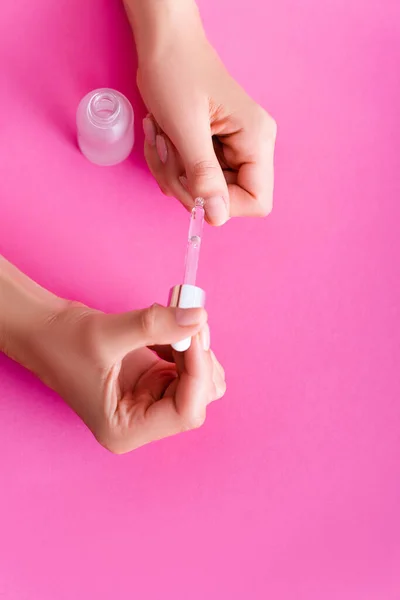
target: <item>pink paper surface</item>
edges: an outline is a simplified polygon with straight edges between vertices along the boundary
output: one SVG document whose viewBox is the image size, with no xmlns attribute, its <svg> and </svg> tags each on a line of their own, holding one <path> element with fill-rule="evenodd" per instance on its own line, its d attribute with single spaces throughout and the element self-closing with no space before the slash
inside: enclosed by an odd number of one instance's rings
<svg viewBox="0 0 400 600">
<path fill-rule="evenodd" d="M 398 0 L 273 1 L 201 0 L 206 30 L 235 78 L 278 120 L 275 209 L 267 220 L 234 220 L 222 229 L 205 231 L 198 282 L 207 290 L 213 346 L 227 371 L 227 397 L 210 408 L 206 425 L 199 431 L 158 443 L 119 458 L 103 450 L 64 403 L 16 364 L 0 356 L 0 598 L 7 600 L 161 600 L 399 600 L 400 596 L 400 134 L 400 5 Z M 166 300 L 169 289 L 182 278 L 188 217 L 178 203 L 161 195 L 146 168 L 142 155 L 141 104 L 135 85 L 133 45 L 119 0 L 15 0 L 2 3 L 0 15 L 0 252 L 49 289 L 108 311 L 124 310 Z M 127 94 L 135 107 L 137 142 L 132 158 L 110 170 L 92 166 L 77 151 L 74 136 L 75 107 L 86 92 L 105 85 Z"/>
</svg>

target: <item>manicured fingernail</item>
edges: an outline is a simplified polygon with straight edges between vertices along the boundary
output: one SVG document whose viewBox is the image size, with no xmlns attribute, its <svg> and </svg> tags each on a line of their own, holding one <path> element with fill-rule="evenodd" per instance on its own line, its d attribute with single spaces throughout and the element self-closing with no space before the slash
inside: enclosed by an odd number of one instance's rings
<svg viewBox="0 0 400 600">
<path fill-rule="evenodd" d="M 176 321 L 179 326 L 187 327 L 188 326 L 193 326 L 198 324 L 202 321 L 203 317 L 203 310 L 199 308 L 192 308 L 184 309 L 179 307 L 175 309 L 176 311 Z"/>
<path fill-rule="evenodd" d="M 179 181 L 186 191 L 188 191 L 188 180 L 186 176 L 183 175 L 179 177 Z"/>
<path fill-rule="evenodd" d="M 156 142 L 156 129 L 154 124 L 151 118 L 147 117 L 143 120 L 143 128 L 145 136 L 146 141 L 152 146 L 155 146 Z"/>
<path fill-rule="evenodd" d="M 227 206 L 223 198 L 224 197 L 217 196 L 206 199 L 205 204 L 205 208 L 207 215 L 214 225 L 221 225 L 227 221 L 229 215 L 228 214 Z"/>
<path fill-rule="evenodd" d="M 157 151 L 159 158 L 164 165 L 167 161 L 168 153 L 166 142 L 163 136 L 157 134 L 156 139 L 156 145 Z"/>
<path fill-rule="evenodd" d="M 203 328 L 201 329 L 200 334 L 200 338 L 203 349 L 204 349 L 207 353 L 210 348 L 210 330 L 208 324 L 205 324 Z"/>
</svg>

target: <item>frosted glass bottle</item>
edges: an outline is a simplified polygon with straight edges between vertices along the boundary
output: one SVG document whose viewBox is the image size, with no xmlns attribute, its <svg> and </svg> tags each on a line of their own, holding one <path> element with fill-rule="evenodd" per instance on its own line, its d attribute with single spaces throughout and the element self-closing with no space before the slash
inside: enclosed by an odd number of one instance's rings
<svg viewBox="0 0 400 600">
<path fill-rule="evenodd" d="M 128 99 L 118 91 L 106 88 L 101 88 L 88 93 L 81 101 L 78 107 L 76 119 L 78 144 L 81 151 L 88 160 L 97 165 L 108 166 L 118 164 L 128 157 L 132 150 L 134 142 L 134 116 L 133 109 Z"/>
</svg>

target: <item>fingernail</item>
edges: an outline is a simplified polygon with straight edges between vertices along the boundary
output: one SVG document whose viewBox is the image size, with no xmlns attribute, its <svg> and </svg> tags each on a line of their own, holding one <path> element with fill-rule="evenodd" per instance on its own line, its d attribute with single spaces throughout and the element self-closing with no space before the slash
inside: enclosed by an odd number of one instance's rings
<svg viewBox="0 0 400 600">
<path fill-rule="evenodd" d="M 152 146 L 155 146 L 156 142 L 156 129 L 154 124 L 151 118 L 147 117 L 143 120 L 143 129 L 146 141 Z"/>
<path fill-rule="evenodd" d="M 226 204 L 222 196 L 217 196 L 209 198 L 205 201 L 205 208 L 207 215 L 212 222 L 216 225 L 221 225 L 227 221 L 228 217 L 228 213 Z"/>
<path fill-rule="evenodd" d="M 208 324 L 205 324 L 203 328 L 201 329 L 200 334 L 200 338 L 203 349 L 204 349 L 207 353 L 210 348 L 210 330 Z"/>
<path fill-rule="evenodd" d="M 186 176 L 183 175 L 179 177 L 179 181 L 186 191 L 188 191 L 188 180 Z"/>
<path fill-rule="evenodd" d="M 177 324 L 184 327 L 189 326 L 193 326 L 198 324 L 202 321 L 203 315 L 203 310 L 199 308 L 192 308 L 184 309 L 179 307 L 175 309 L 176 311 L 176 320 Z"/>
<path fill-rule="evenodd" d="M 157 134 L 156 139 L 156 145 L 157 151 L 159 158 L 163 164 L 165 164 L 167 160 L 168 152 L 166 142 L 163 136 Z"/>
</svg>

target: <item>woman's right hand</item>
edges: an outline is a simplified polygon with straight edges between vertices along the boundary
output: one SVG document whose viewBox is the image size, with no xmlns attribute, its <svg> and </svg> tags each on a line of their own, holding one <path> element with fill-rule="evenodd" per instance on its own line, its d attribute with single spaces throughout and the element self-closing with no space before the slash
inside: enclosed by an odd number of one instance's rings
<svg viewBox="0 0 400 600">
<path fill-rule="evenodd" d="M 190 0 L 124 0 L 133 27 L 139 58 L 138 85 L 149 114 L 144 122 L 146 160 L 163 193 L 176 197 L 189 211 L 193 206 L 193 198 L 204 197 L 207 220 L 214 225 L 221 225 L 234 216 L 265 216 L 272 210 L 274 172 L 273 163 L 276 125 L 272 117 L 253 101 L 230 75 L 206 38 L 195 2 Z"/>
</svg>

